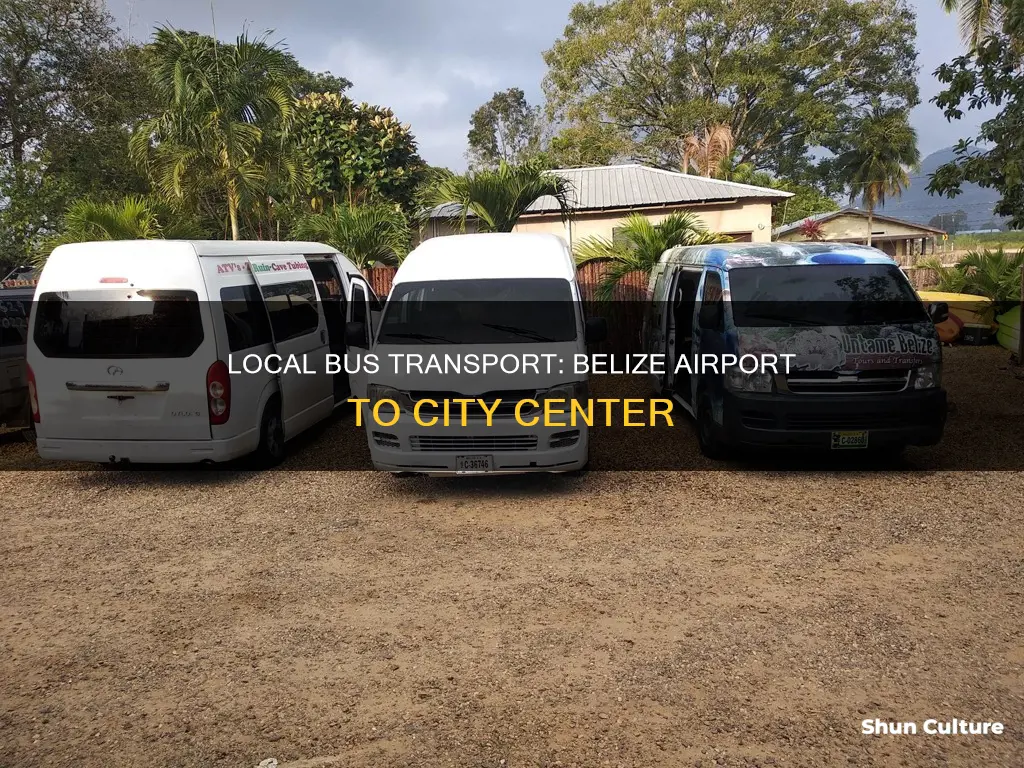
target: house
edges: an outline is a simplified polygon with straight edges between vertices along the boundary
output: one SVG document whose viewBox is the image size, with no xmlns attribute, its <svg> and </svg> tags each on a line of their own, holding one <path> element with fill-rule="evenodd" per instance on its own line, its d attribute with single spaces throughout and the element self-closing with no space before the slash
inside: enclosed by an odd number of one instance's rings
<svg viewBox="0 0 1024 768">
<path fill-rule="evenodd" d="M 905 265 L 912 265 L 918 256 L 936 253 L 936 239 L 946 236 L 943 230 L 876 213 L 871 216 L 870 232 L 872 246 L 878 248 Z M 860 244 L 868 244 L 868 211 L 853 207 L 846 207 L 837 211 L 817 214 L 807 218 L 821 225 L 823 240 Z M 796 242 L 808 239 L 800 232 L 804 219 L 774 229 L 774 235 L 776 240 Z"/>
<path fill-rule="evenodd" d="M 771 238 L 772 205 L 791 196 L 788 192 L 664 170 L 636 164 L 553 170 L 549 172 L 566 178 L 572 186 L 571 200 L 575 213 L 567 223 L 561 220 L 556 202 L 550 197 L 538 200 L 519 221 L 515 231 L 559 234 L 571 244 L 589 236 L 598 236 L 613 239 L 623 219 L 632 214 L 641 213 L 656 224 L 674 212 L 689 211 L 699 216 L 709 230 L 729 235 L 739 242 L 768 242 Z M 457 205 L 443 205 L 432 210 L 421 232 L 422 239 L 455 233 L 457 224 L 452 220 L 461 212 Z M 467 216 L 467 231 L 475 231 L 472 214 Z"/>
</svg>

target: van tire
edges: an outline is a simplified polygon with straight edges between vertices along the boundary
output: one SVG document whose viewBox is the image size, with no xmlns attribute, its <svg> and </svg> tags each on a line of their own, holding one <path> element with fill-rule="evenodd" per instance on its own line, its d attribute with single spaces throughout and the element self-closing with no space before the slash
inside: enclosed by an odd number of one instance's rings
<svg viewBox="0 0 1024 768">
<path fill-rule="evenodd" d="M 700 451 L 705 457 L 714 460 L 720 460 L 728 458 L 730 451 L 728 444 L 721 439 L 718 432 L 718 425 L 714 422 L 710 399 L 707 395 L 703 395 L 699 401 L 696 418 L 696 429 Z"/>
<path fill-rule="evenodd" d="M 254 461 L 259 468 L 269 468 L 279 465 L 285 459 L 285 438 L 279 398 L 274 397 L 268 403 L 264 410 L 261 421 L 259 445 L 253 455 Z"/>
</svg>

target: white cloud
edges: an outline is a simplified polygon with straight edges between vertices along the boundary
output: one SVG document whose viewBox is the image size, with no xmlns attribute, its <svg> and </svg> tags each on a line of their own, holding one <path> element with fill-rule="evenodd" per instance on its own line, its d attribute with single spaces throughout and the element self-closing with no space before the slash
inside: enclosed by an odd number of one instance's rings
<svg viewBox="0 0 1024 768">
<path fill-rule="evenodd" d="M 405 114 L 440 108 L 446 105 L 450 99 L 449 93 L 439 84 L 425 63 L 411 59 L 403 59 L 398 55 L 382 55 L 372 50 L 358 41 L 346 40 L 331 48 L 322 64 L 316 68 L 344 74 L 354 84 L 349 93 L 352 98 L 392 107 L 400 119 L 407 122 Z"/>
</svg>

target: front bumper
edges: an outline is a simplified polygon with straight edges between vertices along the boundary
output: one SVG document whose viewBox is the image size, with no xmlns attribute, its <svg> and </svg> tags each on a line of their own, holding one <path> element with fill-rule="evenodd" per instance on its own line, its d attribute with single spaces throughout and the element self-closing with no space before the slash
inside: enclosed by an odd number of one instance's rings
<svg viewBox="0 0 1024 768">
<path fill-rule="evenodd" d="M 410 414 L 403 413 L 397 424 L 386 427 L 373 423 L 371 419 L 365 422 L 372 462 L 376 469 L 397 472 L 410 472 L 437 475 L 459 474 L 458 458 L 465 456 L 492 456 L 492 474 L 572 471 L 585 468 L 588 457 L 588 431 L 586 425 L 549 427 L 539 425 L 526 428 L 513 419 L 495 419 L 489 428 L 484 420 L 470 420 L 465 427 L 455 422 L 447 427 L 439 425 L 425 427 L 417 424 Z"/>
<path fill-rule="evenodd" d="M 868 447 L 936 444 L 941 441 L 947 414 L 947 395 L 942 388 L 870 395 L 812 395 L 756 394 L 726 392 L 723 397 L 722 437 L 732 445 L 816 448 L 830 449 L 832 432 L 868 431 Z"/>
</svg>

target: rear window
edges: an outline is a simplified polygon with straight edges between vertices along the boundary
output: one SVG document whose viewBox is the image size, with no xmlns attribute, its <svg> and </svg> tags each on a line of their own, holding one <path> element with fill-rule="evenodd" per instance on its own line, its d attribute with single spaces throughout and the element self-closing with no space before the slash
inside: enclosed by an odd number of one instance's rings
<svg viewBox="0 0 1024 768">
<path fill-rule="evenodd" d="M 196 292 L 181 290 L 139 290 L 126 296 L 124 292 L 108 291 L 48 292 L 40 296 L 33 333 L 34 342 L 43 355 L 50 358 L 186 358 L 191 356 L 203 342 L 204 337 L 199 300 Z"/>
<path fill-rule="evenodd" d="M 272 339 L 269 317 L 258 287 L 253 284 L 221 288 L 220 294 L 230 351 L 235 352 L 271 343 Z"/>
</svg>

